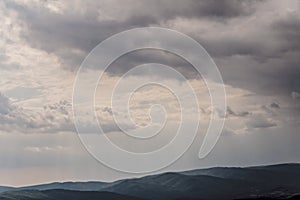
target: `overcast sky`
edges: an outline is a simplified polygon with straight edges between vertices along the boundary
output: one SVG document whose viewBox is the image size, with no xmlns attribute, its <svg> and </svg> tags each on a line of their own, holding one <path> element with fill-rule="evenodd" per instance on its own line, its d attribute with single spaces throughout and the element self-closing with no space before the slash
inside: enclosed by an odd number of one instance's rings
<svg viewBox="0 0 300 200">
<path fill-rule="evenodd" d="M 183 74 L 196 91 L 202 119 L 198 136 L 190 149 L 177 162 L 163 171 L 173 171 L 215 166 L 242 166 L 300 161 L 299 145 L 300 141 L 300 69 L 299 65 L 300 51 L 300 4 L 298 0 L 276 1 L 253 0 L 197 1 L 189 0 L 185 1 L 169 0 L 164 1 L 112 0 L 105 1 L 83 0 L 66 1 L 50 0 L 0 0 L 0 106 L 0 185 L 26 185 L 45 182 L 75 180 L 93 180 L 110 181 L 122 178 L 136 176 L 115 171 L 98 162 L 84 149 L 75 131 L 72 115 L 72 94 L 76 73 L 82 61 L 97 44 L 112 35 L 132 28 L 143 27 L 163 27 L 182 32 L 199 42 L 215 61 L 222 75 L 227 95 L 227 112 L 225 126 L 219 141 L 209 156 L 202 160 L 197 157 L 203 134 L 207 128 L 211 107 L 206 85 L 188 62 L 173 54 L 157 50 L 143 50 L 124 55 L 112 64 L 104 74 L 102 87 L 97 88 L 96 103 L 97 117 L 105 133 L 117 144 L 132 151 L 141 152 L 154 149 L 164 144 L 172 138 L 179 119 L 176 98 L 165 88 L 150 86 L 137 91 L 131 104 L 131 113 L 138 126 L 149 123 L 148 109 L 154 101 L 163 104 L 171 121 L 164 131 L 165 135 L 147 143 L 138 144 L 134 141 L 126 140 L 113 120 L 109 96 L 115 84 L 123 74 L 135 66 L 147 63 L 160 63 L 170 66 Z M 175 85 L 181 95 L 186 97 L 185 102 L 190 102 L 181 83 L 163 74 L 159 74 L 169 83 Z M 151 75 L 139 73 L 126 78 L 127 84 L 133 84 Z M 97 67 L 92 67 L 84 73 L 88 79 L 97 71 Z M 191 114 L 191 120 L 198 120 L 197 116 Z M 95 127 L 89 127 L 92 133 Z M 128 125 L 128 129 L 136 129 Z"/>
</svg>

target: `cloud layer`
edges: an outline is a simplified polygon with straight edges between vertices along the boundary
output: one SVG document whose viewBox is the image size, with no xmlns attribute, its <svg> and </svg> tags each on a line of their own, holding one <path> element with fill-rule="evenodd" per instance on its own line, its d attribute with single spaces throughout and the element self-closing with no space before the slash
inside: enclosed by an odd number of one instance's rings
<svg viewBox="0 0 300 200">
<path fill-rule="evenodd" d="M 143 142 L 138 144 L 134 141 L 123 136 L 113 118 L 113 111 L 110 99 L 113 88 L 120 77 L 131 68 L 141 64 L 154 62 L 169 65 L 185 76 L 194 89 L 198 98 L 201 116 L 199 133 L 195 143 L 183 158 L 168 170 L 178 170 L 217 165 L 245 165 L 275 162 L 299 162 L 300 86 L 300 69 L 299 65 L 300 49 L 300 20 L 299 1 L 295 0 L 281 1 L 261 0 L 229 0 L 222 1 L 208 0 L 200 1 L 192 0 L 182 1 L 178 0 L 148 1 L 130 0 L 75 1 L 0 0 L 0 17 L 3 21 L 0 26 L 0 161 L 1 184 L 21 184 L 68 179 L 76 180 L 91 179 L 111 180 L 129 175 L 123 175 L 99 165 L 83 149 L 76 135 L 72 114 L 72 94 L 76 71 L 87 54 L 100 42 L 112 35 L 131 28 L 155 26 L 173 29 L 186 34 L 200 43 L 212 57 L 218 66 L 223 77 L 227 94 L 227 115 L 217 117 L 226 118 L 225 128 L 219 142 L 209 158 L 199 161 L 196 157 L 209 121 L 213 109 L 210 103 L 210 97 L 204 82 L 189 63 L 170 52 L 154 50 L 143 50 L 130 53 L 121 57 L 111 64 L 96 92 L 95 99 L 95 108 L 99 123 L 112 141 L 125 148 L 139 152 L 160 147 L 172 137 L 179 120 L 180 106 L 172 94 L 166 90 L 150 87 L 138 90 L 130 103 L 132 117 L 137 126 L 128 126 L 128 130 L 149 124 L 149 107 L 155 102 L 164 105 L 170 121 L 164 135 L 154 142 Z M 188 105 L 190 96 L 178 81 L 168 77 L 168 74 L 158 74 L 159 78 L 174 84 Z M 144 73 L 131 76 L 126 79 L 128 86 L 151 75 Z M 95 66 L 85 72 L 87 83 L 97 71 Z M 97 132 L 96 125 L 86 121 L 85 127 L 91 133 Z M 27 176 L 31 173 L 40 174 L 34 180 Z M 195 111 L 191 110 L 190 120 L 196 120 Z M 108 48 L 108 53 L 115 50 Z M 183 48 L 191 48 L 182 44 Z M 84 119 L 86 113 L 81 113 Z M 18 178 L 13 177 L 18 173 Z"/>
</svg>

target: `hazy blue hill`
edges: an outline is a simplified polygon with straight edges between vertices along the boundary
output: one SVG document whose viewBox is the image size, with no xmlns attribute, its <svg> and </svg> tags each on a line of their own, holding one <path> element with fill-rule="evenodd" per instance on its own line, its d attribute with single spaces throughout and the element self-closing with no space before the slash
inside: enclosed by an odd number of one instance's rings
<svg viewBox="0 0 300 200">
<path fill-rule="evenodd" d="M 25 191 L 12 191 L 4 192 L 0 194 L 0 199 L 3 200 L 21 200 L 42 199 L 48 199 L 46 195 L 45 195 L 41 192 L 37 191 L 33 191 L 27 190 L 29 191 L 23 190 Z"/>
<path fill-rule="evenodd" d="M 164 199 L 187 198 L 191 199 L 195 198 L 206 199 L 221 199 L 252 198 L 264 196 L 275 198 L 286 198 L 294 194 L 300 193 L 300 164 L 284 164 L 278 165 L 257 167 L 239 168 L 217 167 L 218 168 L 202 169 L 176 173 L 168 173 L 157 175 L 149 176 L 137 179 L 130 179 L 105 189 L 106 191 L 117 192 L 123 194 L 129 194 L 140 197 L 146 197 L 149 199 Z"/>
<path fill-rule="evenodd" d="M 0 193 L 6 191 L 13 190 L 16 188 L 10 187 L 0 186 Z"/>
<path fill-rule="evenodd" d="M 61 183 L 57 182 L 53 183 L 38 185 L 31 186 L 19 188 L 19 189 L 26 190 L 42 190 L 61 189 L 68 190 L 87 191 L 95 191 L 99 190 L 108 185 L 109 185 L 109 183 L 101 182 L 92 181 L 88 182 L 65 182 Z"/>
<path fill-rule="evenodd" d="M 94 200 L 98 199 L 105 200 L 143 200 L 140 198 L 134 197 L 117 194 L 108 192 L 90 191 L 82 191 L 60 190 L 47 190 L 43 191 L 31 190 L 25 190 L 21 191 L 15 191 L 5 192 L 1 194 L 0 195 L 0 200 Z"/>
<path fill-rule="evenodd" d="M 122 180 L 111 183 L 97 182 L 76 182 L 54 183 L 33 186 L 20 188 L 9 188 L 2 187 L 2 191 L 14 190 L 9 192 L 0 193 L 0 200 L 31 199 L 39 199 L 43 200 L 58 199 L 66 199 L 70 198 L 74 195 L 79 198 L 83 195 L 97 195 L 87 197 L 87 199 L 98 199 L 98 195 L 109 194 L 120 195 L 126 199 L 133 196 L 137 198 L 154 200 L 194 199 L 296 199 L 300 194 L 300 164 L 282 164 L 278 165 L 253 167 L 242 168 L 232 167 L 220 167 L 194 170 L 182 172 L 173 172 L 155 175 L 147 176 L 140 178 Z M 296 198 L 292 196 L 298 195 Z"/>
<path fill-rule="evenodd" d="M 147 198 L 150 199 L 167 199 L 190 198 L 217 199 L 221 194 L 223 198 L 231 199 L 242 196 L 247 197 L 250 193 L 252 185 L 238 180 L 233 180 L 201 175 L 193 176 L 189 176 L 177 173 L 167 173 L 160 175 L 150 176 L 138 179 L 131 179 L 106 189 L 104 189 L 108 191 L 120 193 L 125 195 L 130 194 L 134 196 Z"/>
<path fill-rule="evenodd" d="M 183 172 L 179 172 L 182 174 L 189 175 L 207 175 L 224 178 L 230 178 L 246 180 L 253 179 L 261 178 L 265 179 L 265 178 L 269 179 L 273 177 L 274 177 L 275 174 L 282 174 L 295 176 L 300 176 L 300 164 L 280 164 L 278 165 L 261 166 L 257 167 L 248 167 L 244 168 L 236 167 L 219 167 L 204 169 L 200 169 Z"/>
<path fill-rule="evenodd" d="M 265 170 L 271 172 L 283 173 L 293 175 L 300 176 L 300 164 L 296 163 L 292 163 L 294 164 L 279 164 L 275 165 L 261 166 L 249 167 L 249 169 Z"/>
<path fill-rule="evenodd" d="M 287 188 L 293 191 L 300 191 L 300 184 L 299 186 L 300 178 L 300 164 L 278 164 L 280 165 L 275 165 L 255 167 L 242 168 L 222 167 L 203 169 L 181 172 L 183 174 L 192 176 L 199 175 L 206 175 L 228 179 L 235 179 L 242 180 L 248 182 L 255 183 L 257 188 L 259 187 L 265 190 L 269 189 L 270 190 L 276 188 L 283 188 L 281 189 Z"/>
</svg>

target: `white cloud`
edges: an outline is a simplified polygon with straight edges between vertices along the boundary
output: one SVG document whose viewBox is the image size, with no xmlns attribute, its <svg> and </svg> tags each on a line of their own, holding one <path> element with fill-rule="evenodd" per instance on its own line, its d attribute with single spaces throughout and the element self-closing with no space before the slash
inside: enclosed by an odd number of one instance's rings
<svg viewBox="0 0 300 200">
<path fill-rule="evenodd" d="M 71 105 L 66 101 L 61 101 L 55 104 L 51 105 L 45 105 L 44 110 L 36 110 L 24 109 L 21 107 L 12 104 L 12 102 L 6 97 L 0 93 L 0 120 L 1 122 L 0 129 L 4 131 L 11 132 L 34 133 L 43 133 L 67 131 L 74 131 L 73 123 L 71 119 L 71 115 L 69 112 Z"/>
</svg>

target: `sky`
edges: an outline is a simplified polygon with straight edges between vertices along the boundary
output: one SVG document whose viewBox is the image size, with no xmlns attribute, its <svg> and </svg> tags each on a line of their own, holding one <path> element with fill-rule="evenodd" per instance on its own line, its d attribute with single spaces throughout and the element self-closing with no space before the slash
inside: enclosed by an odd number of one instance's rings
<svg viewBox="0 0 300 200">
<path fill-rule="evenodd" d="M 186 107 L 190 112 L 189 119 L 191 123 L 199 121 L 200 125 L 196 138 L 191 146 L 180 159 L 171 165 L 155 173 L 166 171 L 176 171 L 217 166 L 244 166 L 294 162 L 300 162 L 300 139 L 300 69 L 299 65 L 300 49 L 300 4 L 299 0 L 276 1 L 266 0 L 182 1 L 161 0 L 163 1 L 113 0 L 107 1 L 79 0 L 69 1 L 47 0 L 0 0 L 0 72 L 0 185 L 20 186 L 57 181 L 84 181 L 88 180 L 111 181 L 118 179 L 146 175 L 119 172 L 106 166 L 94 158 L 83 146 L 76 132 L 72 107 L 72 95 L 77 72 L 84 59 L 95 46 L 110 36 L 133 28 L 152 27 L 160 27 L 175 30 L 187 35 L 201 44 L 217 65 L 224 82 L 227 103 L 224 127 L 220 138 L 211 153 L 203 159 L 198 159 L 198 152 L 209 123 L 212 110 L 207 87 L 203 79 L 187 61 L 172 53 L 160 50 L 146 49 L 132 52 L 122 56 L 112 63 L 103 75 L 95 94 L 95 107 L 97 118 L 106 136 L 119 146 L 132 152 L 145 152 L 157 149 L 173 138 L 180 121 L 180 105 L 172 92 L 167 88 L 151 85 L 140 88 L 132 95 L 128 107 L 135 124 L 121 123 L 123 128 L 133 131 L 150 123 L 149 107 L 154 104 L 162 104 L 167 114 L 168 122 L 159 136 L 149 140 L 136 141 L 126 137 L 115 122 L 110 100 L 113 89 L 121 78 L 124 82 L 124 91 L 118 94 L 125 97 L 126 89 L 139 82 L 154 78 L 174 87 L 185 105 L 190 105 L 192 101 L 184 86 L 188 82 L 195 91 L 200 109 L 197 113 L 190 107 Z M 186 80 L 178 80 L 167 73 L 155 74 L 144 71 L 126 77 L 122 76 L 134 67 L 145 63 L 160 63 L 169 66 L 182 74 Z M 92 66 L 82 73 L 88 83 L 101 70 L 96 66 Z M 98 132 L 94 126 L 85 121 L 88 130 L 92 133 Z M 108 54 L 116 51 L 118 47 L 108 49 Z M 188 51 L 190 46 L 182 44 Z M 197 115 L 201 115 L 200 122 Z M 161 119 L 159 115 L 154 119 Z"/>
</svg>

